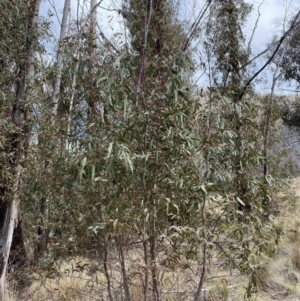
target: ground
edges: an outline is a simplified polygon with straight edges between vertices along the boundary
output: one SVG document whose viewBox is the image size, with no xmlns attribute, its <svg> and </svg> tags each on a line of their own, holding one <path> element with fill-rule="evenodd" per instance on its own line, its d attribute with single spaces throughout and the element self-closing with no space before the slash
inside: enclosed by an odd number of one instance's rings
<svg viewBox="0 0 300 301">
<path fill-rule="evenodd" d="M 282 235 L 276 254 L 271 258 L 261 258 L 262 266 L 256 276 L 258 291 L 252 297 L 251 301 L 269 301 L 273 300 L 292 301 L 300 300 L 300 177 L 291 180 L 291 195 L 294 191 L 296 196 L 290 206 L 281 212 L 280 216 L 274 217 L 276 225 L 281 229 Z M 105 275 L 96 268 L 100 264 L 80 257 L 61 263 L 52 274 L 36 274 L 32 275 L 33 280 L 31 286 L 20 293 L 16 293 L 16 287 L 13 281 L 9 282 L 8 293 L 8 301 L 26 300 L 39 301 L 43 300 L 66 301 L 85 301 L 108 300 Z M 210 263 L 207 277 L 202 297 L 202 301 L 230 301 L 243 300 L 248 277 L 235 271 L 224 271 L 218 268 L 217 264 Z M 194 277 L 191 270 L 184 271 L 180 270 L 164 272 L 163 295 L 164 301 L 183 301 L 193 300 L 193 284 L 187 288 L 188 280 Z M 140 262 L 141 257 L 137 252 L 130 255 L 130 262 L 126 264 L 132 274 L 141 275 L 144 268 Z M 110 274 L 116 279 L 120 279 L 121 275 L 120 264 L 116 263 L 110 263 Z M 131 291 L 132 301 L 141 300 L 141 290 L 140 285 L 131 285 Z M 121 300 L 121 292 L 115 287 L 115 293 L 120 294 L 115 296 L 116 301 Z M 97 269 L 95 273 L 90 273 L 93 267 Z M 133 277 L 132 283 L 136 282 Z M 184 288 L 181 283 L 185 283 Z"/>
</svg>

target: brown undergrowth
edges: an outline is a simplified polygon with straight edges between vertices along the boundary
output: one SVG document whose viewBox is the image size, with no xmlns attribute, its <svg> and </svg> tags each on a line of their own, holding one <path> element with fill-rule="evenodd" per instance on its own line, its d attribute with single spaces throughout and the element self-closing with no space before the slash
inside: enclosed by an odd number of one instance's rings
<svg viewBox="0 0 300 301">
<path fill-rule="evenodd" d="M 113 301 L 126 300 L 124 295 L 122 267 L 115 249 L 115 254 L 110 254 L 106 276 L 103 267 L 103 262 L 80 257 L 75 258 L 55 264 L 51 273 L 35 272 L 30 274 L 32 281 L 31 285 L 25 289 L 19 290 L 11 279 L 7 292 L 8 301 L 26 300 L 39 301 L 45 300 L 62 301 L 102 300 Z M 260 267 L 252 276 L 255 280 L 257 292 L 252 295 L 251 300 L 256 301 L 285 300 L 300 300 L 300 215 L 299 200 L 295 198 L 292 208 L 286 208 L 282 210 L 280 216 L 274 217 L 276 226 L 283 236 L 273 257 L 258 258 Z M 165 301 L 186 301 L 193 300 L 201 272 L 198 262 L 180 260 L 181 264 L 175 269 L 171 269 L 167 264 L 170 254 L 158 254 L 159 261 L 156 265 L 161 291 L 161 298 Z M 207 266 L 207 273 L 201 301 L 228 301 L 243 300 L 248 280 L 247 275 L 242 275 L 234 270 L 223 270 L 221 262 L 210 256 Z M 151 264 L 145 266 L 142 246 L 131 249 L 126 249 L 126 275 L 129 285 L 130 301 L 137 301 L 144 300 L 145 292 L 145 276 L 147 272 L 151 273 Z M 300 197 L 300 177 L 292 182 L 292 187 L 298 197 Z M 152 300 L 152 286 L 149 285 L 148 301 Z M 109 276 L 111 288 L 111 294 L 109 298 L 107 276 Z"/>
</svg>

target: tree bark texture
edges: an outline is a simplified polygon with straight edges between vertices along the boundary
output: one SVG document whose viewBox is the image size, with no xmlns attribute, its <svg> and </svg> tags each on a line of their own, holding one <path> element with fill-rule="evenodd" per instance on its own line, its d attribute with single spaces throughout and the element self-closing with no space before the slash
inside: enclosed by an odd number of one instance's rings
<svg viewBox="0 0 300 301">
<path fill-rule="evenodd" d="M 19 185 L 22 167 L 22 161 L 24 156 L 24 152 L 29 145 L 29 135 L 31 128 L 30 122 L 28 121 L 29 113 L 26 104 L 26 96 L 28 97 L 34 70 L 34 52 L 36 40 L 36 31 L 38 14 L 41 0 L 33 0 L 28 3 L 28 19 L 26 35 L 26 39 L 23 55 L 27 59 L 20 63 L 16 87 L 16 96 L 12 111 L 12 122 L 15 128 L 14 132 L 8 134 L 10 141 L 10 147 L 9 151 L 10 155 L 7 163 L 10 170 L 11 176 L 3 183 L 1 183 L 0 208 L 0 294 L 1 292 L 0 300 L 5 301 L 5 290 L 7 266 L 13 240 L 13 235 L 18 219 L 18 195 Z M 20 236 L 15 236 L 14 248 L 18 249 L 24 243 Z"/>
</svg>

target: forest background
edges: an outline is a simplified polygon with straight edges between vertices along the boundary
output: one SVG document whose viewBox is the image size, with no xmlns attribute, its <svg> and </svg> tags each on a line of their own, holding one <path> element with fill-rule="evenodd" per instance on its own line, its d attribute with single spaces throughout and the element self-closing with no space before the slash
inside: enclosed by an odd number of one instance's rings
<svg viewBox="0 0 300 301">
<path fill-rule="evenodd" d="M 174 1 L 161 0 L 95 1 L 64 1 L 62 10 L 49 0 L 50 9 L 45 15 L 45 3 L 40 0 L 22 1 L 0 0 L 0 115 L 0 199 L 0 271 L 1 301 L 13 296 L 20 300 L 76 300 L 74 296 L 65 297 L 61 288 L 45 289 L 53 278 L 57 284 L 65 273 L 85 273 L 84 286 L 78 294 L 92 300 L 227 300 L 225 288 L 215 293 L 208 288 L 212 267 L 244 277 L 243 298 L 251 300 L 260 288 L 261 271 L 265 271 L 266 259 L 276 256 L 283 229 L 275 220 L 295 204 L 288 187 L 288 179 L 298 172 L 284 145 L 283 132 L 297 138 L 297 130 L 300 124 L 300 107 L 296 92 L 300 81 L 299 33 L 300 11 L 292 2 L 283 2 L 283 18 L 277 22 L 276 32 L 259 50 L 255 40 L 264 16 L 260 13 L 265 3 L 253 3 L 242 0 Z M 72 266 L 60 273 L 62 265 L 72 260 Z M 254 20 L 252 28 L 247 21 L 250 16 Z M 59 27 L 59 37 L 51 31 Z"/>
</svg>

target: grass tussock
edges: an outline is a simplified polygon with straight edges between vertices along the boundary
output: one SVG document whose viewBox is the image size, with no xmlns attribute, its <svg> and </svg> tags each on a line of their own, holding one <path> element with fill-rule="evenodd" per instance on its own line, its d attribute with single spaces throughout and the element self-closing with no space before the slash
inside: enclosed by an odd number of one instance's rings
<svg viewBox="0 0 300 301">
<path fill-rule="evenodd" d="M 224 279 L 224 278 L 215 282 L 209 293 L 209 297 L 211 301 L 216 300 L 223 301 L 227 301 L 229 297 L 229 290 L 228 283 L 227 279 Z"/>
<path fill-rule="evenodd" d="M 283 284 L 281 279 L 279 278 L 270 265 L 266 265 L 258 269 L 255 273 L 255 278 L 258 291 L 261 292 L 271 293 L 276 292 L 282 292 L 286 291 L 285 285 Z"/>
</svg>

